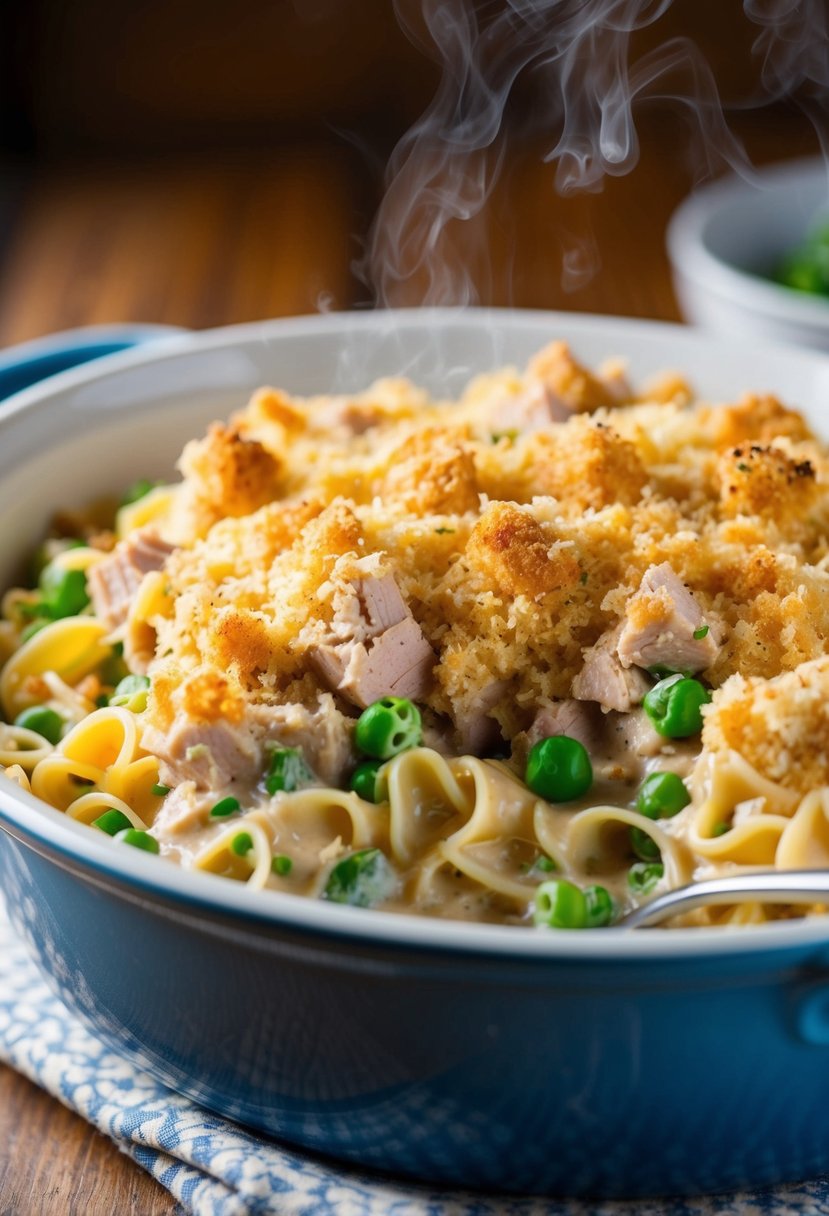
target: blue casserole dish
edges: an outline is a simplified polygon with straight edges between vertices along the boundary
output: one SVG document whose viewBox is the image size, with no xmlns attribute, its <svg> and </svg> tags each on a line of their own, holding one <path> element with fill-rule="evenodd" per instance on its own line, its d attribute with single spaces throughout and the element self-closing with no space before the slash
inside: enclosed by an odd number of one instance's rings
<svg viewBox="0 0 829 1216">
<path fill-rule="evenodd" d="M 123 850 L 4 782 L 0 799 L 0 876 L 14 924 L 61 995 L 102 1037 L 176 1089 L 233 1119 L 314 1151 L 432 1183 L 518 1192 L 615 1197 L 722 1190 L 812 1176 L 829 1168 L 829 922 L 819 917 L 752 929 L 558 933 L 441 922 L 254 892 L 208 874 L 182 872 L 136 850 Z M 566 338 L 587 363 L 625 354 L 634 380 L 673 366 L 688 373 L 700 391 L 725 400 L 749 389 L 776 391 L 820 425 L 829 367 L 820 356 L 725 344 L 669 325 L 539 313 L 472 311 L 337 315 L 279 321 L 171 339 L 60 374 L 0 405 L 0 585 L 7 585 L 57 507 L 72 507 L 142 476 L 167 476 L 184 441 L 268 381 L 301 392 L 355 389 L 380 374 L 410 374 L 434 390 L 455 391 L 470 372 L 522 360 L 552 337 Z"/>
</svg>

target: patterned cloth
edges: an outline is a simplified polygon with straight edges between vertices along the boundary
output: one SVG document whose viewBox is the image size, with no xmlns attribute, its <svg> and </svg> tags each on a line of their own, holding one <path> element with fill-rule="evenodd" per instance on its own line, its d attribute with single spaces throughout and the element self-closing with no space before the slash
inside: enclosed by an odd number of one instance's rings
<svg viewBox="0 0 829 1216">
<path fill-rule="evenodd" d="M 169 1090 L 98 1042 L 52 993 L 7 923 L 0 899 L 0 1058 L 95 1125 L 168 1189 L 178 1202 L 178 1211 L 199 1216 L 549 1216 L 727 1216 L 829 1216 L 829 1181 L 819 1181 L 756 1194 L 686 1200 L 585 1203 L 524 1198 L 488 1198 L 388 1183 L 287 1149 L 212 1115 Z"/>
</svg>

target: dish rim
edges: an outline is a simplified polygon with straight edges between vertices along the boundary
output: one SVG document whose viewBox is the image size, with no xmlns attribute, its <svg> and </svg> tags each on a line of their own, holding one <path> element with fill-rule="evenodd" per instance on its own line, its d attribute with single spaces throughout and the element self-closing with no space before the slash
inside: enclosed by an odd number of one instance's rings
<svg viewBox="0 0 829 1216">
<path fill-rule="evenodd" d="M 540 932 L 524 926 L 494 925 L 347 907 L 275 891 L 256 891 L 208 873 L 184 870 L 136 850 L 119 850 L 115 844 L 7 781 L 0 790 L 0 828 L 26 847 L 93 878 L 112 878 L 130 891 L 121 898 L 161 896 L 166 906 L 179 905 L 184 911 L 202 908 L 252 927 L 279 929 L 376 948 L 397 947 L 477 958 L 502 957 L 517 963 L 556 961 L 584 964 L 730 955 L 739 956 L 829 944 L 829 915 L 749 927 L 677 929 L 645 932 L 601 929 L 567 933 Z M 365 328 L 379 334 L 404 328 L 466 323 L 474 315 L 476 327 L 501 331 L 520 328 L 529 316 L 550 326 L 565 325 L 569 333 L 592 333 L 603 324 L 617 330 L 649 334 L 691 350 L 713 346 L 741 349 L 746 357 L 754 350 L 754 343 L 719 339 L 691 327 L 669 322 L 542 310 L 437 308 L 334 313 L 272 319 L 166 337 L 163 342 L 131 349 L 61 373 L 0 403 L 0 428 L 12 418 L 50 406 L 53 396 L 142 365 L 279 335 L 281 340 L 309 333 Z M 814 369 L 822 360 L 818 352 L 779 347 L 787 362 Z"/>
</svg>

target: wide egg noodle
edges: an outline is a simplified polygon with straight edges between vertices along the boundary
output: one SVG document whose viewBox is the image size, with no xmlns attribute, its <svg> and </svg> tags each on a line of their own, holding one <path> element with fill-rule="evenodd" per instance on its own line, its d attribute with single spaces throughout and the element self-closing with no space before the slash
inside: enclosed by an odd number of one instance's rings
<svg viewBox="0 0 829 1216">
<path fill-rule="evenodd" d="M 388 764 L 386 771 L 389 794 L 389 839 L 393 859 L 405 868 L 439 841 L 445 839 L 447 832 L 468 820 L 474 809 L 474 795 L 469 786 L 464 790 L 455 772 L 444 757 L 429 748 L 417 748 L 403 753 Z"/>
<path fill-rule="evenodd" d="M 132 827 L 138 830 L 146 830 L 148 825 L 132 808 L 128 803 L 105 790 L 96 790 L 76 798 L 69 806 L 66 812 L 69 817 L 85 824 L 92 824 L 98 817 L 111 810 L 116 810 L 122 813 L 129 821 Z"/>
<path fill-rule="evenodd" d="M 130 603 L 125 624 L 122 628 L 125 660 L 132 671 L 145 674 L 155 651 L 157 636 L 156 622 L 169 611 L 170 602 L 166 592 L 166 579 L 163 571 L 150 571 L 144 575 L 134 598 Z"/>
<path fill-rule="evenodd" d="M 31 778 L 32 793 L 61 810 L 67 811 L 89 785 L 126 803 L 142 819 L 150 819 L 157 801 L 152 793 L 152 787 L 158 780 L 158 761 L 140 748 L 138 723 L 133 712 L 121 707 L 106 707 L 95 711 L 73 728 L 50 754 L 36 765 Z"/>
<path fill-rule="evenodd" d="M 41 761 L 52 753 L 53 747 L 44 737 L 36 732 L 26 728 L 0 723 L 0 767 L 6 768 L 17 765 L 29 773 Z"/>
<path fill-rule="evenodd" d="M 54 621 L 36 633 L 14 652 L 0 673 L 0 706 L 6 718 L 11 721 L 24 709 L 38 702 L 38 697 L 26 691 L 26 682 L 31 677 L 41 677 L 48 672 L 54 672 L 69 685 L 73 684 L 94 670 L 110 653 L 110 648 L 106 642 L 107 630 L 103 624 L 92 616 L 76 616 Z"/>
<path fill-rule="evenodd" d="M 775 864 L 780 869 L 829 869 L 829 786 L 808 793 L 802 800 L 781 834 L 775 857 Z"/>
<path fill-rule="evenodd" d="M 54 671 L 45 671 L 40 678 L 50 695 L 41 704 L 55 710 L 66 722 L 77 724 L 95 710 L 96 706 L 95 702 L 68 683 Z"/>
<path fill-rule="evenodd" d="M 163 485 L 154 487 L 135 501 L 119 508 L 116 517 L 116 530 L 119 540 L 133 532 L 150 525 L 163 528 L 163 524 L 169 514 L 179 489 L 177 485 Z"/>
<path fill-rule="evenodd" d="M 232 824 L 224 829 L 204 848 L 193 859 L 192 868 L 213 873 L 247 883 L 251 888 L 262 889 L 266 885 L 271 874 L 272 848 L 268 835 L 262 825 L 250 816 L 234 819 Z M 232 848 L 233 842 L 242 832 L 250 836 L 251 848 L 241 855 Z"/>
<path fill-rule="evenodd" d="M 277 795 L 267 804 L 235 821 L 237 826 L 253 821 L 265 831 L 273 855 L 286 854 L 292 861 L 290 889 L 318 895 L 324 883 L 328 864 L 343 853 L 374 847 L 388 851 L 388 817 L 385 809 L 366 802 L 353 792 L 318 787 Z M 284 885 L 274 879 L 273 886 Z"/>
<path fill-rule="evenodd" d="M 690 816 L 686 839 L 688 846 L 699 857 L 711 863 L 732 863 L 742 866 L 774 867 L 779 844 L 800 799 L 796 793 L 762 776 L 738 753 L 730 751 L 702 759 L 695 781 L 698 789 L 702 791 L 700 803 Z M 741 806 L 748 812 L 732 823 L 732 818 Z M 718 834 L 718 828 L 727 828 Z"/>
<path fill-rule="evenodd" d="M 693 858 L 685 845 L 661 826 L 659 821 L 650 820 L 632 809 L 612 806 L 596 806 L 576 813 L 567 826 L 564 838 L 564 850 L 569 868 L 582 874 L 599 876 L 624 874 L 629 864 L 629 850 L 630 828 L 637 828 L 650 837 L 660 852 L 664 874 L 657 887 L 670 888 L 683 885 L 691 880 L 693 872 Z"/>
<path fill-rule="evenodd" d="M 492 891 L 524 906 L 531 900 L 537 880 L 530 877 L 532 864 L 540 851 L 534 829 L 534 817 L 538 799 L 529 789 L 501 767 L 470 757 L 450 761 L 450 766 L 464 775 L 472 797 L 468 821 L 438 847 L 439 855 L 463 874 Z"/>
<path fill-rule="evenodd" d="M 17 785 L 27 792 L 31 792 L 31 788 L 28 775 L 22 767 L 18 764 L 13 764 L 7 767 L 0 765 L 0 775 L 10 782 Z"/>
</svg>

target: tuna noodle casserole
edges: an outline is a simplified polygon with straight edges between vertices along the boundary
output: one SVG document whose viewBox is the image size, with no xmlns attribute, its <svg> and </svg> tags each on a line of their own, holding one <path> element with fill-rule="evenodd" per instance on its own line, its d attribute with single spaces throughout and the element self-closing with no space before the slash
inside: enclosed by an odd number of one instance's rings
<svg viewBox="0 0 829 1216">
<path fill-rule="evenodd" d="M 355 397 L 296 398 L 264 388 L 237 414 L 186 445 L 176 486 L 134 486 L 115 515 L 60 516 L 25 588 L 6 592 L 0 625 L 0 764 L 7 778 L 114 841 L 250 885 L 366 907 L 557 928 L 599 927 L 663 889 L 747 867 L 829 867 L 829 453 L 797 414 L 767 395 L 717 407 L 696 401 L 678 376 L 634 391 L 619 364 L 587 371 L 563 343 L 552 343 L 521 372 L 509 369 L 474 380 L 458 402 L 435 402 L 406 380 L 383 380 Z M 692 922 L 753 921 L 779 914 L 753 904 L 693 914 Z"/>
</svg>

